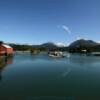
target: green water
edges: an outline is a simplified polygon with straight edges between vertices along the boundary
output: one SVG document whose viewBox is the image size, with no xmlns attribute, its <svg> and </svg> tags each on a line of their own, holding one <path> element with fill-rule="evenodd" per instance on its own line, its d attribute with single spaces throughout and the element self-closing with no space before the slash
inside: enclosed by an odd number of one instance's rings
<svg viewBox="0 0 100 100">
<path fill-rule="evenodd" d="M 76 99 L 78 98 L 86 96 L 99 96 L 100 92 L 100 57 L 90 56 L 81 55 L 75 54 L 70 56 L 70 58 L 64 57 L 66 58 L 61 58 L 55 59 L 50 57 L 47 54 L 43 53 L 37 55 L 23 54 L 15 54 L 13 58 L 6 58 L 2 64 L 0 64 L 0 98 L 4 98 L 0 100 L 6 99 L 4 100 L 11 100 L 82 100 L 80 99 Z"/>
</svg>

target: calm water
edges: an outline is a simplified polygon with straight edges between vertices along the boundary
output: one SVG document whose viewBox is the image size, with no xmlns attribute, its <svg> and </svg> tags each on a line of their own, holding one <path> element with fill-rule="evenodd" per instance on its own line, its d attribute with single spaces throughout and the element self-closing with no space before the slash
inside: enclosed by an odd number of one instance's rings
<svg viewBox="0 0 100 100">
<path fill-rule="evenodd" d="M 0 66 L 0 98 L 3 98 L 2 100 L 6 98 L 11 98 L 8 100 L 79 100 L 80 96 L 99 96 L 100 92 L 100 57 L 89 56 L 79 55 L 71 55 L 70 58 L 63 58 L 55 59 L 50 57 L 46 54 L 44 53 L 42 53 L 37 55 L 23 54 L 15 54 L 13 58 L 5 59 Z"/>
</svg>

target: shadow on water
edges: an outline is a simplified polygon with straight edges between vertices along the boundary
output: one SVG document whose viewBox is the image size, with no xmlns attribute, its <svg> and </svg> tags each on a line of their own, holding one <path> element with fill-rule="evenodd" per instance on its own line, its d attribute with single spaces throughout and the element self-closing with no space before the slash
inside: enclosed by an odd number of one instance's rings
<svg viewBox="0 0 100 100">
<path fill-rule="evenodd" d="M 2 72 L 7 65 L 12 64 L 13 60 L 13 57 L 0 57 L 0 82 L 2 79 Z"/>
</svg>

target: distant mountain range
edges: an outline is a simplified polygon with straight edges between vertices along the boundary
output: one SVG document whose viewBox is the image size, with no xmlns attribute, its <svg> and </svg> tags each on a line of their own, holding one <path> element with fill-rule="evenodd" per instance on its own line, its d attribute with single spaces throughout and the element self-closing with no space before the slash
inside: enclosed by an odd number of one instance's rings
<svg viewBox="0 0 100 100">
<path fill-rule="evenodd" d="M 70 44 L 69 47 L 72 48 L 81 47 L 79 46 L 86 47 L 93 47 L 98 45 L 100 44 L 96 42 L 91 40 L 79 39 L 81 40 L 77 40 Z"/>
<path fill-rule="evenodd" d="M 45 43 L 38 45 L 31 45 L 23 44 L 25 45 L 17 44 L 8 44 L 14 48 L 14 50 L 30 50 L 32 48 L 36 48 L 42 50 L 61 50 L 68 51 L 69 50 L 71 52 L 80 52 L 82 50 L 86 50 L 90 52 L 95 51 L 99 52 L 98 51 L 100 52 L 100 43 L 98 43 L 94 41 L 90 40 L 80 39 L 81 40 L 77 40 L 71 43 L 68 47 L 60 43 L 60 44 L 61 45 L 50 42 Z"/>
<path fill-rule="evenodd" d="M 44 48 L 56 48 L 58 46 L 54 44 L 55 43 L 49 42 L 47 43 L 41 44 L 40 46 Z"/>
<path fill-rule="evenodd" d="M 45 50 L 66 50 L 66 48 L 68 48 L 63 45 L 61 45 L 55 44 L 51 42 L 46 42 L 48 43 L 44 43 L 39 45 L 32 45 L 22 44 L 24 45 L 20 44 L 14 44 L 10 43 L 9 45 L 13 47 L 15 51 L 16 50 L 26 50 L 34 48 L 36 49 Z"/>
<path fill-rule="evenodd" d="M 51 42 L 49 42 L 39 45 L 33 45 L 33 48 L 38 48 L 48 50 L 68 50 L 66 49 L 67 47 L 68 46 L 64 47 L 66 46 L 62 45 L 55 44 Z"/>
<path fill-rule="evenodd" d="M 33 47 L 44 48 L 54 48 L 61 47 L 65 47 L 65 45 L 61 44 L 57 44 L 50 42 L 46 42 L 48 43 L 44 43 L 39 45 L 32 45 Z"/>
<path fill-rule="evenodd" d="M 90 52 L 95 51 L 100 51 L 100 44 L 94 41 L 90 40 L 80 39 L 81 40 L 77 40 L 73 42 L 69 45 L 69 51 L 74 52 L 80 52 L 82 50 L 86 50 Z"/>
</svg>

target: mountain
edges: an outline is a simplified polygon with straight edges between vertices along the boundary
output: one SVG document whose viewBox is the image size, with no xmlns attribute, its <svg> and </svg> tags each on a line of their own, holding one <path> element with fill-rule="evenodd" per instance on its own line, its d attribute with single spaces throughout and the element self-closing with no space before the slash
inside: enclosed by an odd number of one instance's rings
<svg viewBox="0 0 100 100">
<path fill-rule="evenodd" d="M 77 40 L 73 42 L 69 45 L 69 48 L 72 48 L 81 47 L 79 46 L 84 47 L 93 47 L 99 44 L 91 40 L 87 40 L 81 39 L 79 40 Z"/>
<path fill-rule="evenodd" d="M 65 46 L 60 44 L 60 45 L 52 43 L 53 42 L 46 42 L 48 43 L 44 43 L 40 45 L 33 45 L 33 48 L 39 48 L 41 50 L 56 50 L 67 51 L 67 47 L 65 47 Z"/>
<path fill-rule="evenodd" d="M 43 47 L 41 48 L 57 48 L 57 45 L 53 44 L 55 43 L 49 42 L 47 43 L 45 43 L 39 46 Z"/>
<path fill-rule="evenodd" d="M 79 52 L 83 50 L 85 50 L 89 51 L 93 50 L 93 48 L 97 46 L 98 45 L 100 45 L 96 42 L 91 40 L 79 39 L 81 40 L 77 40 L 73 42 L 69 45 L 69 51 L 74 52 Z"/>
<path fill-rule="evenodd" d="M 8 44 L 15 50 L 20 50 L 18 51 L 22 50 L 22 51 L 34 49 L 39 49 L 41 51 L 56 50 L 66 51 L 67 50 L 67 46 L 66 48 L 65 46 L 60 44 L 60 45 L 55 44 L 51 42 L 48 42 L 46 43 L 34 45 L 22 44 L 6 43 L 7 44 Z"/>
</svg>

